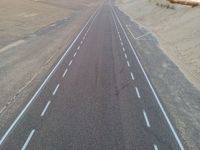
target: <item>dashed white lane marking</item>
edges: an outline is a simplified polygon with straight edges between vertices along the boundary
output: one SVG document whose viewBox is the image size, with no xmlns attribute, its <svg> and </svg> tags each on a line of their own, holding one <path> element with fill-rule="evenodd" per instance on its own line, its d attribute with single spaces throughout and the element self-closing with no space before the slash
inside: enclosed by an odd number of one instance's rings
<svg viewBox="0 0 200 150">
<path fill-rule="evenodd" d="M 32 137 L 35 132 L 35 129 L 33 129 L 29 135 L 26 141 L 21 149 L 21 150 L 25 150 L 27 147 Z"/>
<path fill-rule="evenodd" d="M 85 36 L 86 38 L 87 34 L 86 32 L 84 36 Z"/>
<path fill-rule="evenodd" d="M 59 83 L 54 90 L 54 91 L 52 95 L 55 95 L 60 85 Z"/>
<path fill-rule="evenodd" d="M 80 44 L 83 44 L 83 42 L 82 40 Z"/>
<path fill-rule="evenodd" d="M 74 52 L 76 53 L 72 56 L 75 57 L 77 53 L 78 52 Z"/>
<path fill-rule="evenodd" d="M 130 64 L 128 60 L 127 63 L 128 67 L 130 67 Z"/>
<path fill-rule="evenodd" d="M 133 73 L 131 71 L 130 75 L 131 74 L 132 81 L 133 80 L 135 79 Z"/>
<path fill-rule="evenodd" d="M 121 42 L 122 47 L 123 46 L 123 42 Z"/>
<path fill-rule="evenodd" d="M 71 60 L 68 65 L 70 66 L 72 64 L 73 60 Z"/>
<path fill-rule="evenodd" d="M 140 93 L 137 87 L 135 87 L 135 88 L 137 95 L 138 98 L 142 98 L 141 97 Z"/>
<path fill-rule="evenodd" d="M 156 144 L 153 145 L 154 149 L 154 150 L 158 150 L 158 148 Z"/>
<path fill-rule="evenodd" d="M 138 62 L 140 67 L 141 67 L 141 71 L 142 70 L 147 81 L 151 89 L 158 104 L 168 124 L 173 134 L 176 139 L 177 143 L 178 143 L 181 150 L 182 150 L 186 149 L 184 148 L 182 143 L 179 138 L 172 124 L 167 115 L 167 114 L 164 109 L 160 101 L 160 100 L 157 95 L 147 75 L 144 69 L 144 68 L 141 63 L 135 50 L 132 45 L 128 36 L 118 16 L 113 8 L 112 8 L 114 15 L 115 15 L 118 22 L 128 42 Z M 116 22 L 114 17 L 113 15 L 113 20 L 114 20 L 117 31 L 118 31 L 118 26 L 117 28 Z"/>
<path fill-rule="evenodd" d="M 143 111 L 143 113 L 146 123 L 147 127 L 150 127 L 150 124 L 146 113 L 144 109 Z"/>
<path fill-rule="evenodd" d="M 127 59 L 127 57 L 126 53 L 124 54 L 126 59 Z"/>
<path fill-rule="evenodd" d="M 83 40 L 85 40 L 85 36 L 84 35 Z"/>
<path fill-rule="evenodd" d="M 64 78 L 66 74 L 68 71 L 67 67 L 62 76 Z"/>
<path fill-rule="evenodd" d="M 80 48 L 80 46 L 78 46 L 77 50 L 81 49 Z"/>
<path fill-rule="evenodd" d="M 41 91 L 52 76 L 54 73 L 58 68 L 68 54 L 72 47 L 86 28 L 89 25 L 89 30 L 90 29 L 96 19 L 96 17 L 99 13 L 102 7 L 101 5 L 94 13 L 94 14 L 90 16 L 90 17 L 84 26 L 78 34 L 65 52 L 60 59 L 56 64 L 55 66 L 48 75 L 40 86 L 31 98 L 26 105 L 21 111 L 8 128 L 5 132 L 0 138 L 0 147 L 6 139 L 10 133 L 14 128 L 19 121 L 23 116 L 27 110 L 32 104 L 36 99 L 36 98 Z M 88 24 L 90 23 L 91 19 L 92 21 L 90 25 Z"/>
<path fill-rule="evenodd" d="M 125 53 L 125 48 L 123 46 L 123 50 Z"/>
<path fill-rule="evenodd" d="M 41 114 L 41 117 L 43 117 L 49 106 L 51 102 L 52 101 L 48 101 Z"/>
<path fill-rule="evenodd" d="M 122 41 L 121 37 L 119 37 L 120 41 Z"/>
</svg>

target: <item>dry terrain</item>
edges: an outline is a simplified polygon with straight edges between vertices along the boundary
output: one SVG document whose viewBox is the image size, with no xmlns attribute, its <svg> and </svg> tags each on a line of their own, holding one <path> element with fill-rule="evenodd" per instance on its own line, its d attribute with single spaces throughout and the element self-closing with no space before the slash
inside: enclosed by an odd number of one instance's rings
<svg viewBox="0 0 200 150">
<path fill-rule="evenodd" d="M 199 21 L 200 13 L 200 8 L 198 7 L 193 8 L 189 6 L 168 3 L 170 2 L 163 0 L 118 0 L 116 4 L 122 12 L 129 16 L 132 21 L 138 23 L 141 30 L 144 28 L 152 32 L 159 42 L 159 49 L 150 47 L 148 40 L 143 39 L 137 40 L 135 45 L 147 71 L 162 101 L 174 124 L 177 128 L 178 133 L 180 134 L 186 146 L 186 149 L 199 150 L 200 148 L 200 140 L 199 142 L 200 134 L 200 91 L 199 93 L 200 85 L 200 19 Z"/>
<path fill-rule="evenodd" d="M 75 1 L 67 0 L 6 0 L 1 0 L 0 3 L 1 8 L 0 9 L 0 121 L 0 128 L 3 128 L 11 123 L 10 122 L 18 113 L 19 108 L 23 106 L 31 96 L 31 95 L 45 77 L 51 67 L 62 53 L 68 44 L 73 40 L 75 36 L 89 18 L 101 1 L 95 0 L 77 0 Z"/>
<path fill-rule="evenodd" d="M 200 30 L 200 8 L 198 7 L 192 8 L 188 6 L 176 5 L 171 4 L 165 0 L 159 1 L 161 0 L 137 0 L 133 1 L 129 0 L 118 0 L 121 9 L 134 19 L 154 32 L 157 36 L 160 42 L 161 46 L 165 52 L 179 67 L 188 79 L 200 90 Z M 168 5 L 173 8 L 167 8 Z"/>
</svg>

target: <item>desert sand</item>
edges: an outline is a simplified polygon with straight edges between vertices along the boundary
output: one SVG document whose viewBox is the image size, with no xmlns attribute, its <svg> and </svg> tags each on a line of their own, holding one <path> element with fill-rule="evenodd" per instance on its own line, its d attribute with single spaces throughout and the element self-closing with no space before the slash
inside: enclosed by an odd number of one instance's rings
<svg viewBox="0 0 200 150">
<path fill-rule="evenodd" d="M 94 1 L 90 0 L 79 0 L 75 1 L 63 0 L 56 0 L 58 1 L 50 0 L 14 0 L 16 1 L 10 0 L 1 0 L 0 5 L 0 49 L 6 45 L 17 40 L 17 39 L 22 38 L 35 31 L 41 28 L 58 20 L 61 20 L 65 18 L 73 16 L 82 11 L 84 12 L 89 6 L 93 4 L 92 2 L 96 3 L 95 2 L 95 0 Z"/>
<path fill-rule="evenodd" d="M 118 0 L 117 2 L 121 9 L 133 19 L 145 26 L 153 32 L 155 33 L 159 40 L 161 47 L 164 51 L 171 59 L 181 70 L 190 82 L 194 85 L 200 90 L 200 27 L 200 8 L 198 7 L 193 8 L 189 6 L 180 5 L 176 4 L 171 4 L 167 1 L 163 0 Z M 169 6 L 172 8 L 162 7 L 161 6 L 162 3 L 165 6 Z"/>
<path fill-rule="evenodd" d="M 159 49 L 148 47 L 148 41 L 143 40 L 136 42 L 137 51 L 141 58 L 155 88 L 164 105 L 166 110 L 171 115 L 171 119 L 187 149 L 198 150 L 200 149 L 200 144 L 199 140 L 200 136 L 200 116 L 199 112 L 200 108 L 199 102 L 200 96 L 200 38 L 200 7 L 194 7 L 177 4 L 172 4 L 167 1 L 163 0 L 118 0 L 116 3 L 120 10 L 130 17 L 131 20 L 138 23 L 140 29 L 144 28 L 152 33 L 152 37 L 156 37 L 159 45 L 157 45 Z"/>
<path fill-rule="evenodd" d="M 86 22 L 88 18 L 92 15 L 101 2 L 100 0 L 77 0 L 75 1 L 67 0 L 6 0 L 1 0 L 0 3 L 0 128 L 3 128 L 11 123 L 12 119 L 19 113 L 18 111 L 25 105 L 32 95 L 47 75 L 51 68 L 60 56 L 65 50 L 65 49 L 74 38 Z"/>
</svg>

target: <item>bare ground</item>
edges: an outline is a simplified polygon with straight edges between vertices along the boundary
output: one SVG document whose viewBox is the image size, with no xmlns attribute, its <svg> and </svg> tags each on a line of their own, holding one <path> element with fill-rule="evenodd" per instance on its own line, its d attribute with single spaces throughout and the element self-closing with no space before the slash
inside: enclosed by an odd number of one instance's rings
<svg viewBox="0 0 200 150">
<path fill-rule="evenodd" d="M 133 1 L 127 0 L 118 0 L 119 5 L 122 10 L 131 17 L 155 33 L 159 40 L 161 46 L 164 51 L 172 60 L 182 71 L 187 78 L 199 89 L 200 89 L 200 46 L 200 22 L 198 18 L 200 17 L 200 7 L 192 8 L 188 6 L 176 5 L 171 4 L 165 0 L 137 0 Z M 167 4 L 168 5 L 174 8 L 173 9 L 167 8 Z"/>
<path fill-rule="evenodd" d="M 143 30 L 148 33 L 152 33 L 148 35 L 150 36 L 154 35 L 159 42 L 159 43 L 152 45 L 152 42 L 148 40 L 148 36 L 143 37 L 143 39 L 135 41 L 134 45 L 148 73 L 155 88 L 158 93 L 172 121 L 183 141 L 187 149 L 198 150 L 200 149 L 200 100 L 199 81 L 200 77 L 199 73 L 200 63 L 200 41 L 199 28 L 200 24 L 199 19 L 200 12 L 199 8 L 192 9 L 194 8 L 178 5 L 172 5 L 164 0 L 137 0 L 133 1 L 129 0 L 118 0 L 116 3 L 119 7 L 121 11 L 125 13 L 131 21 L 126 22 L 134 31 L 135 25 L 133 28 L 130 22 L 134 22 L 138 24 L 137 30 Z M 145 31 L 146 28 L 149 31 Z"/>
<path fill-rule="evenodd" d="M 27 102 L 31 95 L 48 73 L 50 68 L 64 51 L 66 47 L 72 40 L 84 24 L 88 18 L 94 11 L 100 2 L 97 0 L 79 0 L 75 1 L 65 0 L 14 0 L 16 1 L 8 0 L 2 0 L 0 3 L 1 8 L 0 11 L 0 121 L 0 129 L 10 124 L 11 120 L 17 115 L 21 107 Z"/>
</svg>

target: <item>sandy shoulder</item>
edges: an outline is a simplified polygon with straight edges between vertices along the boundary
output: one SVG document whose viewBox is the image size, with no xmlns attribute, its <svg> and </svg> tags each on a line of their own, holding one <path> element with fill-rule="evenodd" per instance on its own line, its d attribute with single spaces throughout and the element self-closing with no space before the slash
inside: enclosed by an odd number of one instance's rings
<svg viewBox="0 0 200 150">
<path fill-rule="evenodd" d="M 135 20 L 145 26 L 149 29 L 155 33 L 159 40 L 161 46 L 164 51 L 177 65 L 188 79 L 200 90 L 200 29 L 200 22 L 198 18 L 200 18 L 200 11 L 199 7 L 193 8 L 187 6 L 175 5 L 170 4 L 164 0 L 160 1 L 158 0 L 135 0 L 134 2 L 129 0 L 118 0 L 118 3 L 121 9 Z M 166 9 L 168 8 L 158 6 L 157 4 L 162 4 L 169 5 L 174 7 L 174 9 Z"/>
<path fill-rule="evenodd" d="M 14 0 L 16 1 L 8 0 L 2 0 L 0 3 L 1 8 L 0 11 L 0 81 L 0 129 L 7 127 L 12 121 L 29 99 L 34 91 L 41 83 L 47 75 L 53 65 L 64 51 L 67 46 L 74 38 L 100 3 L 98 0 L 79 0 L 75 1 L 65 0 Z"/>
</svg>

